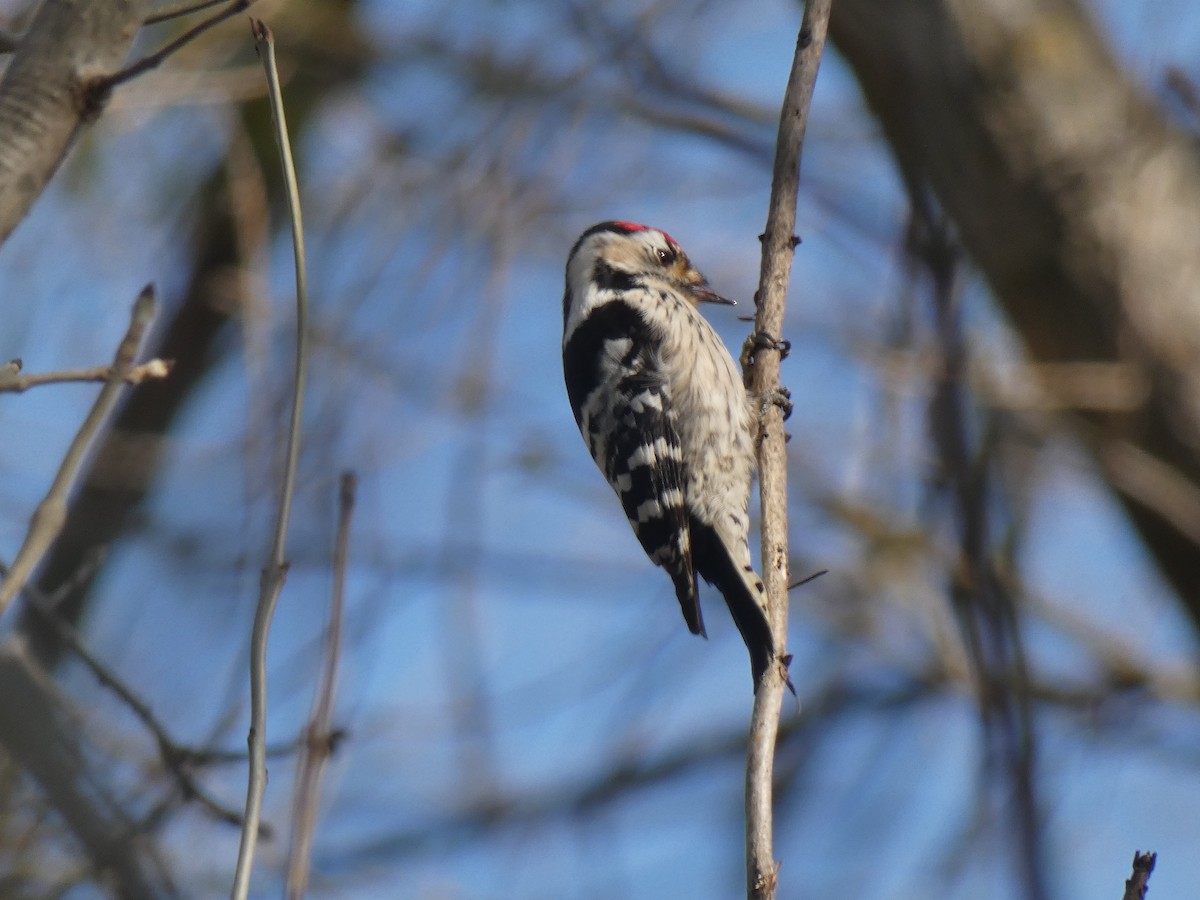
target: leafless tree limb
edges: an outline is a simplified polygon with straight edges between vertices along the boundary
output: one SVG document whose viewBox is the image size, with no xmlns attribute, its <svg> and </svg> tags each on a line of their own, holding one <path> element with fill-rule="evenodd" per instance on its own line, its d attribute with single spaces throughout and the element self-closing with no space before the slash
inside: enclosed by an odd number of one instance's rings
<svg viewBox="0 0 1200 900">
<path fill-rule="evenodd" d="M 173 54 L 205 32 L 231 17 L 249 8 L 254 0 L 234 0 L 229 6 L 205 20 L 197 24 L 181 35 L 153 53 L 149 54 L 126 68 L 96 81 L 91 85 L 91 89 L 98 93 L 107 93 L 114 88 L 155 68 Z"/>
<path fill-rule="evenodd" d="M 163 764 L 174 780 L 184 800 L 195 800 L 216 819 L 239 827 L 244 823 L 238 813 L 223 806 L 205 790 L 189 770 L 201 754 L 177 743 L 143 700 L 89 649 L 76 629 L 55 611 L 53 600 L 35 590 L 29 589 L 30 605 L 50 624 L 57 636 L 92 673 L 100 685 L 113 692 L 133 713 L 154 738 Z"/>
<path fill-rule="evenodd" d="M 762 261 L 756 303 L 755 337 L 766 338 L 766 348 L 754 351 L 746 373 L 752 396 L 763 400 L 763 420 L 758 459 L 761 503 L 762 567 L 778 662 L 766 672 L 757 689 L 751 719 L 745 786 L 747 894 L 751 900 L 769 900 L 777 895 L 778 867 L 773 851 L 773 787 L 774 755 L 784 690 L 788 683 L 786 647 L 789 571 L 788 560 L 786 458 L 782 411 L 769 399 L 779 391 L 780 346 L 778 342 L 782 327 L 793 254 L 800 161 L 808 114 L 828 26 L 831 0 L 811 0 L 806 4 L 780 116 L 769 210 L 762 241 Z"/>
<path fill-rule="evenodd" d="M 183 17 L 223 3 L 226 0 L 193 0 L 193 2 L 188 2 L 158 10 L 146 17 L 143 22 L 144 25 L 151 25 L 160 23 L 171 19 Z"/>
<path fill-rule="evenodd" d="M 180 896 L 149 835 L 143 834 L 136 841 L 130 838 L 139 829 L 105 783 L 105 773 L 92 757 L 95 749 L 75 725 L 77 711 L 46 672 L 29 655 L 19 640 L 0 643 L 0 741 L 7 756 L 29 775 L 84 850 L 92 871 L 117 897 L 172 898 Z"/>
<path fill-rule="evenodd" d="M 252 20 L 251 27 L 265 70 L 271 104 L 272 119 L 287 193 L 294 253 L 296 293 L 296 326 L 297 332 L 293 399 L 283 482 L 270 562 L 263 572 L 251 640 L 250 678 L 251 694 L 251 726 L 248 739 L 250 758 L 245 817 L 231 896 L 237 900 L 246 900 L 261 817 L 262 799 L 266 784 L 266 652 L 271 620 L 287 574 L 285 551 L 299 452 L 307 367 L 308 324 L 307 280 L 302 217 L 295 168 L 292 157 L 275 56 L 273 34 L 262 20 Z"/>
<path fill-rule="evenodd" d="M 978 705 L 987 746 L 986 760 L 1001 771 L 1011 790 L 1011 819 L 1021 880 L 1027 898 L 1042 900 L 1047 897 L 1035 779 L 1035 739 L 1030 708 L 1029 679 L 1015 598 L 997 569 L 991 524 L 991 456 L 987 438 L 972 444 L 965 383 L 969 356 L 961 319 L 960 289 L 962 251 L 920 185 L 909 185 L 914 217 L 910 228 L 909 250 L 930 275 L 940 359 L 930 400 L 929 429 L 938 467 L 932 481 L 950 500 L 959 539 L 958 557 L 952 571 L 949 595 L 973 669 Z"/>
<path fill-rule="evenodd" d="M 130 0 L 121 4 L 105 0 L 49 0 L 41 5 L 18 45 L 0 84 L 0 134 L 5 135 L 0 147 L 0 243 L 4 242 L 31 207 L 57 169 L 81 127 L 99 112 L 88 85 L 119 69 L 153 0 Z"/>
<path fill-rule="evenodd" d="M 130 325 L 118 348 L 108 379 L 72 442 L 46 496 L 35 511 L 25 539 L 0 587 L 0 615 L 19 592 L 61 530 L 67 514 L 67 502 L 85 455 L 100 428 L 106 421 L 119 398 L 135 359 L 143 336 L 154 315 L 155 303 L 153 287 L 148 285 L 134 302 Z"/>
<path fill-rule="evenodd" d="M 111 377 L 112 367 L 106 366 L 21 375 L 19 359 L 0 366 L 0 392 L 21 393 L 33 387 L 48 384 L 106 382 Z M 156 358 L 132 367 L 125 373 L 124 382 L 131 385 L 137 385 L 148 379 L 160 379 L 169 376 L 173 362 Z"/>
<path fill-rule="evenodd" d="M 1104 447 L 1108 439 L 1128 440 L 1196 485 L 1200 483 L 1200 386 L 1194 362 L 1200 347 L 1200 310 L 1194 291 L 1200 277 L 1200 164 L 1192 136 L 1168 119 L 1120 63 L 1084 4 L 1076 0 L 1045 0 L 1037 7 L 1047 14 L 1024 18 L 999 15 L 988 0 L 917 0 L 902 5 L 839 0 L 831 24 L 831 36 L 850 65 L 903 173 L 927 183 L 1033 359 L 1038 362 L 1120 362 L 1142 369 L 1149 391 L 1137 410 L 1096 411 L 1086 416 Z M 1143 498 L 1110 481 L 1111 488 L 1197 627 L 1200 621 L 1195 539 Z M 1072 48 L 1070 54 L 1031 52 L 1043 43 Z"/>
<path fill-rule="evenodd" d="M 733 764 L 744 754 L 745 736 L 741 728 L 715 727 L 711 733 L 682 742 L 652 760 L 639 753 L 618 757 L 602 770 L 572 783 L 552 785 L 540 791 L 523 791 L 513 797 L 497 792 L 418 827 L 388 835 L 357 851 L 367 857 L 415 854 L 467 840 L 500 827 L 523 829 L 553 821 L 556 817 L 594 813 L 648 788 L 660 786 L 720 764 Z M 942 673 L 918 672 L 898 683 L 885 687 L 834 682 L 823 686 L 809 697 L 802 714 L 788 719 L 779 730 L 781 745 L 791 741 L 803 742 L 827 723 L 856 708 L 882 712 L 906 709 L 936 695 Z"/>
<path fill-rule="evenodd" d="M 301 744 L 293 801 L 293 832 L 288 864 L 286 895 L 293 900 L 303 897 L 306 892 L 311 864 L 311 853 L 320 798 L 320 787 L 325 765 L 335 750 L 338 734 L 332 727 L 335 686 L 341 646 L 346 571 L 348 558 L 350 525 L 354 507 L 357 481 L 353 473 L 347 472 L 341 477 L 340 508 L 333 561 L 333 590 L 326 639 L 325 666 Z"/>
<path fill-rule="evenodd" d="M 1156 864 L 1157 854 L 1152 852 L 1144 854 L 1136 850 L 1133 859 L 1131 877 L 1126 881 L 1123 900 L 1144 900 L 1148 889 L 1148 882 Z"/>
</svg>

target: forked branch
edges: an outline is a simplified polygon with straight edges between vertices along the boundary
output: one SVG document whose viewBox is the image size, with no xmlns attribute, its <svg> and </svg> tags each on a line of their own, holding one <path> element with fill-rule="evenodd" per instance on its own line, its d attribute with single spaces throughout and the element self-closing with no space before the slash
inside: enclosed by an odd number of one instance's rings
<svg viewBox="0 0 1200 900">
<path fill-rule="evenodd" d="M 130 324 L 118 348 L 107 378 L 92 407 L 71 443 L 47 494 L 34 512 L 24 541 L 0 586 L 0 615 L 16 596 L 61 531 L 67 517 L 67 503 L 86 454 L 100 428 L 109 418 L 134 367 L 141 341 L 154 315 L 155 301 L 153 286 L 147 285 L 134 302 Z"/>
</svg>

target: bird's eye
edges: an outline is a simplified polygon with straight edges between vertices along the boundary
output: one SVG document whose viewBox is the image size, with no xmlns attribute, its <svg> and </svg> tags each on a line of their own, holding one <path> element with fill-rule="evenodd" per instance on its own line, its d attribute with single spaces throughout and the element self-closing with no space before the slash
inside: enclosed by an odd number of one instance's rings
<svg viewBox="0 0 1200 900">
<path fill-rule="evenodd" d="M 659 262 L 664 266 L 669 266 L 674 262 L 675 258 L 674 252 L 666 248 L 657 248 L 656 252 Z"/>
</svg>

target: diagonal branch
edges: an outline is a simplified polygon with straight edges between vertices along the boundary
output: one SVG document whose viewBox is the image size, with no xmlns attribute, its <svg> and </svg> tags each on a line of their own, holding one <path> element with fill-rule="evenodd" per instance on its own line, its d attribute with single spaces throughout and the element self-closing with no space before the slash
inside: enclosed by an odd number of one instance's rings
<svg viewBox="0 0 1200 900">
<path fill-rule="evenodd" d="M 176 18 L 181 18 L 225 2 L 225 0 L 193 0 L 173 7 L 162 8 L 147 16 L 143 22 L 144 25 L 153 25 Z"/>
<path fill-rule="evenodd" d="M 747 893 L 751 900 L 775 898 L 778 870 L 773 851 L 773 788 L 774 754 L 783 694 L 788 681 L 786 669 L 787 595 L 789 579 L 787 525 L 786 455 L 782 413 L 776 404 L 764 402 L 759 458 L 763 575 L 779 664 L 768 670 L 757 690 L 751 719 L 745 786 Z M 831 0 L 811 0 L 806 4 L 780 118 L 769 210 L 762 242 L 762 256 L 755 325 L 756 336 L 766 338 L 767 349 L 758 350 L 747 361 L 748 383 L 753 397 L 766 399 L 778 392 L 781 355 L 778 337 L 782 329 L 793 254 L 800 159 L 809 110 L 828 25 Z"/>
<path fill-rule="evenodd" d="M 203 753 L 182 746 L 174 740 L 146 703 L 90 650 L 77 630 L 56 611 L 53 597 L 48 597 L 31 587 L 27 594 L 30 605 L 52 628 L 60 640 L 92 673 L 100 685 L 113 692 L 130 710 L 153 737 L 157 745 L 161 761 L 175 782 L 181 796 L 187 801 L 195 800 L 218 820 L 241 827 L 243 818 L 235 811 L 226 808 L 210 795 L 190 771 L 191 765 Z"/>
<path fill-rule="evenodd" d="M 154 315 L 155 303 L 153 287 L 148 285 L 135 300 L 130 325 L 118 348 L 108 379 L 68 449 L 49 491 L 34 513 L 25 539 L 0 587 L 0 615 L 19 592 L 61 530 L 67 515 L 67 501 L 87 451 L 101 426 L 109 417 L 121 394 L 134 363 L 142 338 Z"/>
<path fill-rule="evenodd" d="M 249 8 L 253 0 L 234 0 L 226 8 L 197 24 L 158 50 L 140 59 L 128 67 L 95 81 L 88 88 L 97 96 L 105 95 L 114 88 L 157 67 L 170 56 L 207 31 L 229 18 Z"/>
</svg>

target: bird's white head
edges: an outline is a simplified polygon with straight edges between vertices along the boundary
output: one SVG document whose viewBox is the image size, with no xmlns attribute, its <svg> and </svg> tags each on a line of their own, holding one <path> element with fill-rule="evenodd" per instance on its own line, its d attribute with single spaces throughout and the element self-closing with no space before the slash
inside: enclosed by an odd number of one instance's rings
<svg viewBox="0 0 1200 900">
<path fill-rule="evenodd" d="M 624 292 L 632 290 L 669 290 L 693 303 L 710 302 L 733 305 L 734 301 L 725 298 L 713 291 L 702 273 L 694 267 L 676 241 L 664 231 L 628 221 L 606 221 L 588 228 L 576 242 L 568 258 L 564 302 L 564 326 L 567 331 L 592 308 L 619 298 Z"/>
</svg>

